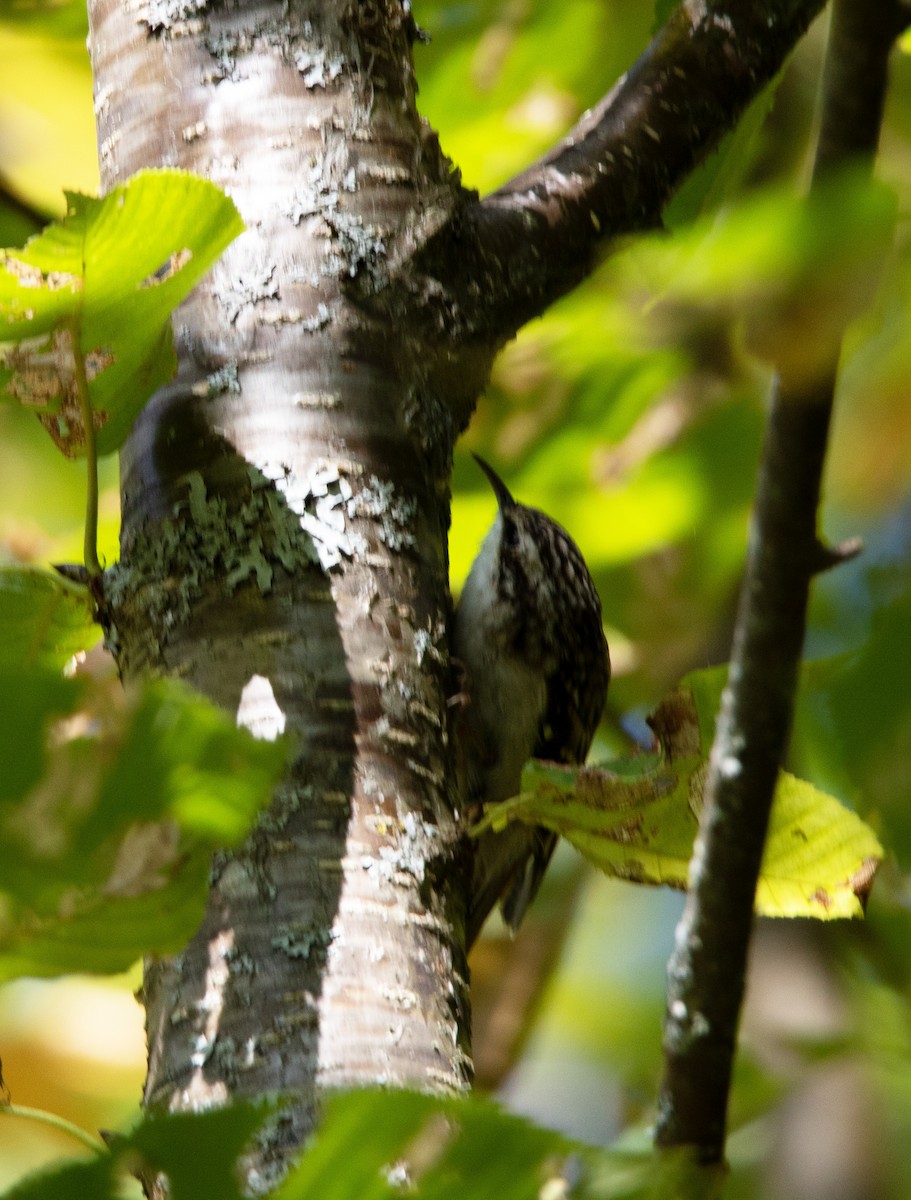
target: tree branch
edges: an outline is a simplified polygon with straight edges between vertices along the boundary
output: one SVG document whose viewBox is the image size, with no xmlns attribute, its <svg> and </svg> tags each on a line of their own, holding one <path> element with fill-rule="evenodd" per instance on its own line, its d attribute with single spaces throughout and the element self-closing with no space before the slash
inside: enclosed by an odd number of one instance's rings
<svg viewBox="0 0 911 1200">
<path fill-rule="evenodd" d="M 854 0 L 838 0 L 833 5 L 823 89 L 822 121 L 818 140 L 814 176 L 855 155 L 872 159 L 876 151 L 888 79 L 888 59 L 893 43 L 911 21 L 911 7 L 899 0 L 887 0 L 871 7 Z"/>
<path fill-rule="evenodd" d="M 752 921 L 752 906 L 775 783 L 789 737 L 811 576 L 832 561 L 832 555 L 821 554 L 816 529 L 820 486 L 838 362 L 833 360 L 823 378 L 803 387 L 780 382 L 773 395 L 759 475 L 757 503 L 732 652 L 732 660 L 710 764 L 706 806 L 691 868 L 691 890 L 678 929 L 670 963 L 665 1035 L 665 1070 L 660 1092 L 656 1142 L 661 1147 L 692 1145 L 703 1163 L 716 1163 L 723 1159 L 727 1104 Z M 885 3 L 872 9 L 861 0 L 835 0 L 825 74 L 823 119 L 814 172 L 814 184 L 833 167 L 858 154 L 873 160 L 881 121 L 889 51 L 900 28 L 898 3 Z"/>
<path fill-rule="evenodd" d="M 733 126 L 747 105 L 776 73 L 823 4 L 823 0 L 685 0 L 619 84 L 569 132 L 551 152 L 478 204 L 468 205 L 454 234 L 472 302 L 461 309 L 466 334 L 502 343 L 590 273 L 608 243 L 619 236 L 659 226 L 662 209 L 675 190 Z"/>
</svg>

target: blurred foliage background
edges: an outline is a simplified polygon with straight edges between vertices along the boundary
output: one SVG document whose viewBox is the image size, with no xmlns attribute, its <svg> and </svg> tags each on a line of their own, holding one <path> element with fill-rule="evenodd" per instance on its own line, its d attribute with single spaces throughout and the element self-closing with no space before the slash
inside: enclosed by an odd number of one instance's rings
<svg viewBox="0 0 911 1200">
<path fill-rule="evenodd" d="M 822 203 L 809 230 L 794 213 L 810 167 L 825 30 L 823 17 L 737 131 L 673 202 L 666 234 L 628 242 L 582 287 L 505 349 L 455 463 L 451 557 L 456 590 L 494 513 L 494 500 L 467 451 L 487 456 L 517 496 L 559 518 L 580 542 L 601 591 L 615 674 L 597 755 L 607 756 L 646 736 L 645 715 L 686 670 L 727 659 L 773 354 L 799 366 L 845 311 L 857 314 L 847 338 L 827 473 L 823 526 L 830 540 L 861 534 L 864 555 L 814 584 L 805 675 L 789 766 L 858 810 L 879 832 L 888 852 L 863 926 L 759 925 L 732 1110 L 730 1195 L 838 1200 L 911 1195 L 911 921 L 908 910 L 911 857 L 911 380 L 909 209 L 911 190 L 911 64 L 902 46 L 896 51 L 877 175 L 890 188 L 888 205 L 849 179 Z M 514 1107 L 573 1135 L 603 1143 L 647 1120 L 659 1074 L 664 972 L 681 898 L 584 876 L 570 853 L 562 854 L 531 933 L 558 964 L 526 1022 L 525 1050 L 507 1074 L 501 1091 Z M 629 0 L 419 0 L 414 15 L 433 40 L 416 50 L 421 107 L 469 186 L 490 191 L 543 150 L 608 89 L 646 44 L 655 20 L 652 4 Z M 97 178 L 85 17 L 81 4 L 1 1 L 0 16 L 0 245 L 16 245 L 63 207 L 62 189 L 95 191 Z M 137 1107 L 145 1058 L 133 975 L 121 981 L 22 982 L 0 990 L 0 1056 L 15 1101 L 56 1111 L 89 1128 L 117 1126 Z M 30 414 L 2 406 L 0 413 L 0 561 L 76 561 L 82 544 L 83 466 L 63 461 Z M 0 1119 L 0 1184 L 68 1146 L 18 1122 Z M 112 458 L 102 464 L 102 557 L 117 556 L 117 466 Z M 475 968 L 482 981 L 496 930 Z"/>
</svg>

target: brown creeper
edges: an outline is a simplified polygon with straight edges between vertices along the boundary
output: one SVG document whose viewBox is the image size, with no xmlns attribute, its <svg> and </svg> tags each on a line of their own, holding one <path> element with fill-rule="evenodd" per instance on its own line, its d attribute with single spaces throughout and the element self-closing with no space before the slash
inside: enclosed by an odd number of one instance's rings
<svg viewBox="0 0 911 1200">
<path fill-rule="evenodd" d="M 469 572 L 454 618 L 453 653 L 466 670 L 468 701 L 463 728 L 464 793 L 469 809 L 507 799 L 519 792 L 522 767 L 531 757 L 580 765 L 588 753 L 605 701 L 610 674 L 609 652 L 602 628 L 600 598 L 579 549 L 563 528 L 540 511 L 517 503 L 491 467 L 475 455 L 497 497 L 499 512 Z M 558 838 L 552 832 L 516 825 L 482 836 L 477 848 L 467 922 L 469 946 L 498 898 L 507 925 L 515 931 L 537 891 Z"/>
</svg>

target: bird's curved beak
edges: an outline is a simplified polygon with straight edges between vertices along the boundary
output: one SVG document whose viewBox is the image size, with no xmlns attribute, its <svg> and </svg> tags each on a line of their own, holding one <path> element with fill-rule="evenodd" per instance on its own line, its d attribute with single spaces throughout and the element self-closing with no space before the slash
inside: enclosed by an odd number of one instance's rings
<svg viewBox="0 0 911 1200">
<path fill-rule="evenodd" d="M 502 480 L 484 459 L 473 453 L 474 458 L 486 476 L 496 497 L 500 510 L 504 511 L 516 506 L 515 500 Z"/>
</svg>

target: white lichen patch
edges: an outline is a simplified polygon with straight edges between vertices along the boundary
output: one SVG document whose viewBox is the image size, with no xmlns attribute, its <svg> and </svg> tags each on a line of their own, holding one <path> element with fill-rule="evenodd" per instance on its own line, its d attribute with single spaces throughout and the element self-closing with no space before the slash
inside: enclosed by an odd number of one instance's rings
<svg viewBox="0 0 911 1200">
<path fill-rule="evenodd" d="M 442 664 L 445 660 L 444 656 L 439 647 L 445 640 L 446 632 L 444 627 L 440 627 L 435 631 L 431 629 L 415 628 L 413 632 L 413 645 L 415 657 L 419 666 L 423 664 L 425 657 L 429 657 L 434 661 Z"/>
<path fill-rule="evenodd" d="M 365 485 L 350 502 L 348 507 L 350 515 L 365 516 L 376 520 L 379 539 L 392 550 L 400 550 L 412 547 L 415 543 L 413 524 L 417 511 L 417 500 L 413 497 L 402 497 L 397 494 L 394 484 L 371 475 Z"/>
<path fill-rule="evenodd" d="M 137 4 L 135 8 L 136 20 L 147 26 L 150 32 L 157 33 L 165 31 L 177 33 L 192 27 L 206 8 L 207 0 L 146 0 L 146 3 Z"/>
<path fill-rule="evenodd" d="M 279 298 L 280 290 L 274 266 L 255 267 L 251 265 L 251 269 L 246 272 L 238 273 L 227 286 L 215 288 L 214 294 L 224 309 L 228 320 L 233 324 L 244 309 L 260 304 L 265 301 Z"/>
<path fill-rule="evenodd" d="M 320 51 L 315 52 L 311 50 L 299 49 L 294 56 L 295 66 L 301 74 L 305 86 L 310 89 L 319 87 L 324 89 L 341 76 L 345 67 L 345 59 L 340 55 L 327 55 Z"/>
<path fill-rule="evenodd" d="M 375 293 L 384 289 L 388 282 L 387 246 L 381 231 L 377 228 L 363 222 L 359 216 L 339 211 L 333 214 L 328 221 L 336 242 L 341 268 L 341 273 L 352 279 L 356 277 L 362 282 L 370 285 L 370 290 Z"/>
<path fill-rule="evenodd" d="M 293 393 L 292 401 L 295 406 L 302 409 L 332 410 L 340 407 L 342 403 L 342 398 L 337 392 L 318 390 L 314 391 Z"/>
<path fill-rule="evenodd" d="M 202 138 L 207 132 L 207 124 L 203 119 L 198 121 L 181 129 L 181 138 L 185 143 L 190 144 Z"/>
<path fill-rule="evenodd" d="M 204 394 L 208 397 L 225 393 L 240 394 L 240 386 L 236 361 L 231 360 L 209 375 L 205 381 L 205 390 Z"/>
<path fill-rule="evenodd" d="M 289 508 L 299 518 L 300 526 L 311 538 L 317 559 L 325 571 L 337 566 L 341 561 L 363 551 L 366 547 L 362 537 L 349 528 L 348 507 L 353 495 L 350 483 L 333 465 L 312 470 L 305 477 L 283 471 L 281 477 L 276 477 L 275 482 Z M 259 469 L 265 474 L 270 472 L 268 465 Z"/>
</svg>

